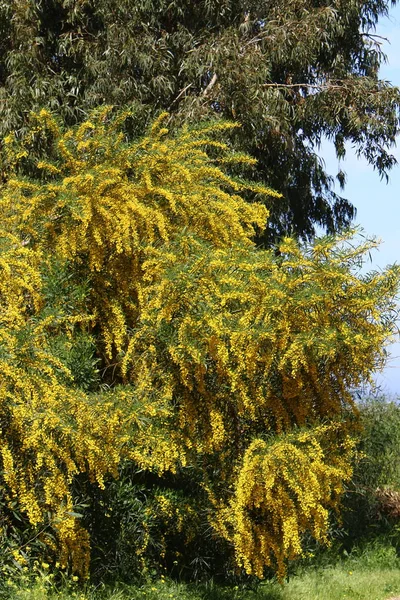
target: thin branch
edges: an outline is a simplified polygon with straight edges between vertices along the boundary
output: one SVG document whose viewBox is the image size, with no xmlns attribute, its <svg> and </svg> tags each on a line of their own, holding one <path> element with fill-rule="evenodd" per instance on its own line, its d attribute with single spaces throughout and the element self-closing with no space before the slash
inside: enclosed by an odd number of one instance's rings
<svg viewBox="0 0 400 600">
<path fill-rule="evenodd" d="M 181 90 L 177 96 L 172 102 L 168 108 L 168 112 L 171 108 L 179 99 L 193 84 L 191 83 L 189 83 L 186 87 Z"/>
<path fill-rule="evenodd" d="M 265 88 L 288 89 L 296 89 L 307 88 L 313 90 L 325 91 L 328 90 L 342 90 L 346 88 L 346 80 L 337 80 L 333 83 L 328 82 L 320 84 L 300 83 L 289 84 L 279 83 L 267 83 L 261 85 Z M 366 93 L 373 94 L 379 93 L 381 91 L 378 87 L 374 89 L 370 89 L 366 90 Z"/>
<path fill-rule="evenodd" d="M 29 545 L 34 541 L 43 533 L 50 527 L 50 524 L 46 524 L 40 531 L 26 542 L 20 546 L 19 545 L 19 549 L 22 549 Z"/>
<path fill-rule="evenodd" d="M 389 39 L 383 36 L 376 34 L 368 33 L 364 32 L 366 33 L 361 33 L 362 36 L 367 37 L 373 39 L 377 39 L 390 43 Z M 377 43 L 381 44 L 378 42 L 377 42 Z"/>
<path fill-rule="evenodd" d="M 326 89 L 342 89 L 342 85 L 334 84 L 330 83 L 322 84 L 316 84 L 302 83 L 294 84 L 272 83 L 266 83 L 261 85 L 263 86 L 261 87 L 282 88 L 287 89 L 300 88 L 319 89 L 317 90 Z"/>
<path fill-rule="evenodd" d="M 208 95 L 212 88 L 215 84 L 216 83 L 218 78 L 216 73 L 215 72 L 207 86 L 204 90 L 202 95 L 204 96 L 204 97 Z"/>
</svg>

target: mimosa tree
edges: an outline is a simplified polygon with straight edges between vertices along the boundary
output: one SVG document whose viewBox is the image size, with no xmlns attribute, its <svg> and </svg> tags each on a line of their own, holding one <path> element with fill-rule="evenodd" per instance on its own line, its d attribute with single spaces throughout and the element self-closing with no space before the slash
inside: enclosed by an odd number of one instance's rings
<svg viewBox="0 0 400 600">
<path fill-rule="evenodd" d="M 394 309 L 400 274 L 395 268 L 366 276 L 358 272 L 364 254 L 376 244 L 368 241 L 356 246 L 350 235 L 320 239 L 306 247 L 287 237 L 275 250 L 259 250 L 252 240 L 266 223 L 265 197 L 280 195 L 261 184 L 250 183 L 233 176 L 237 163 L 250 169 L 256 161 L 229 148 L 220 135 L 238 125 L 222 122 L 208 123 L 171 134 L 165 126 L 166 116 L 162 114 L 145 137 L 129 144 L 123 130 L 130 113 L 116 114 L 109 108 L 101 108 L 79 127 L 65 130 L 46 110 L 32 117 L 30 129 L 22 141 L 9 134 L 5 139 L 3 160 L 8 173 L 1 191 L 1 277 L 0 474 L 8 505 L 16 507 L 31 526 L 52 528 L 55 538 L 48 550 L 63 566 L 85 575 L 89 567 L 90 537 L 74 509 L 74 481 L 82 473 L 102 489 L 108 476 L 117 477 L 120 463 L 127 460 L 158 477 L 191 467 L 207 500 L 208 521 L 215 537 L 225 539 L 239 568 L 260 578 L 269 566 L 283 576 L 286 561 L 302 554 L 302 536 L 308 531 L 318 540 L 326 541 L 329 509 L 338 507 L 345 482 L 349 480 L 355 445 L 351 435 L 356 413 L 349 391 L 384 363 L 384 346 L 394 327 Z M 247 203 L 242 196 L 249 189 L 259 202 Z"/>
</svg>

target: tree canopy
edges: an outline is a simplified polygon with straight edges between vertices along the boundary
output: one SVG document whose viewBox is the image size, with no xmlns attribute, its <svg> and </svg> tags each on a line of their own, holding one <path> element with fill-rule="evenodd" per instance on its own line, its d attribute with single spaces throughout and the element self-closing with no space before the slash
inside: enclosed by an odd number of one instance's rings
<svg viewBox="0 0 400 600">
<path fill-rule="evenodd" d="M 355 213 L 352 204 L 334 190 L 334 183 L 317 154 L 320 141 L 325 137 L 333 141 L 338 157 L 343 157 L 347 141 L 384 177 L 396 161 L 389 151 L 398 131 L 399 90 L 379 78 L 379 67 L 383 59 L 380 38 L 374 34 L 378 19 L 386 15 L 391 2 L 384 0 L 250 0 L 152 1 L 118 0 L 14 0 L 0 3 L 0 133 L 24 129 L 30 111 L 45 107 L 58 113 L 67 125 L 83 121 L 89 109 L 105 103 L 121 106 L 131 102 L 135 104 L 134 135 L 143 133 L 145 125 L 162 109 L 167 109 L 177 123 L 217 116 L 239 120 L 244 126 L 232 133 L 237 149 L 248 152 L 259 160 L 252 176 L 255 181 L 264 181 L 282 194 L 282 199 L 267 199 L 270 216 L 267 228 L 259 240 L 269 243 L 277 235 L 294 234 L 308 240 L 313 236 L 315 225 L 321 225 L 329 234 L 348 225 Z M 341 171 L 336 175 L 340 186 L 344 184 L 345 176 Z"/>
<path fill-rule="evenodd" d="M 245 194 L 277 199 L 277 192 L 236 175 L 237 164 L 255 168 L 254 159 L 234 150 L 220 138 L 237 127 L 221 120 L 169 133 L 162 114 L 145 136 L 130 142 L 132 115 L 103 107 L 75 128 L 64 128 L 46 109 L 33 117 L 22 138 L 6 135 L 3 160 L 8 176 L 1 189 L 0 282 L 0 440 L 2 507 L 32 526 L 49 560 L 84 575 L 89 567 L 92 531 L 76 508 L 83 476 L 101 493 L 109 476 L 116 477 L 125 460 L 160 484 L 163 476 L 189 474 L 202 508 L 171 501 L 177 483 L 165 495 L 157 491 L 154 504 L 144 512 L 141 538 L 134 537 L 135 556 L 144 559 L 150 551 L 150 523 L 164 519 L 165 535 L 157 549 L 158 562 L 171 555 L 167 535 L 184 536 L 185 546 L 202 535 L 225 541 L 227 556 L 248 573 L 262 578 L 268 566 L 283 577 L 287 560 L 300 556 L 305 532 L 324 542 L 327 538 L 330 508 L 337 507 L 346 482 L 351 475 L 353 403 L 349 389 L 363 380 L 384 360 L 384 344 L 393 330 L 395 301 L 400 275 L 396 267 L 367 275 L 359 274 L 360 261 L 375 243 L 354 244 L 348 236 L 323 238 L 303 247 L 293 238 L 282 239 L 278 251 L 257 248 L 254 241 L 269 215 L 263 203 L 248 203 Z M 27 560 L 27 550 L 12 552 L 13 561 Z"/>
</svg>

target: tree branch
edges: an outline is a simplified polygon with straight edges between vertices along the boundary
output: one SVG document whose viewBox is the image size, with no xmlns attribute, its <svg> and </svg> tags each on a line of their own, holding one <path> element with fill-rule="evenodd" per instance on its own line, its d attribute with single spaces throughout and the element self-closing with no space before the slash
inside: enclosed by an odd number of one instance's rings
<svg viewBox="0 0 400 600">
<path fill-rule="evenodd" d="M 171 108 L 179 99 L 193 84 L 191 83 L 189 83 L 186 87 L 181 90 L 174 100 L 173 100 L 168 108 L 168 112 Z"/>
<path fill-rule="evenodd" d="M 327 89 L 341 89 L 342 85 L 330 83 L 322 84 L 316 84 L 302 83 L 294 84 L 272 83 L 266 83 L 261 85 L 263 86 L 261 87 L 281 88 L 285 89 L 302 88 L 316 89 L 320 90 Z"/>
<path fill-rule="evenodd" d="M 346 86 L 347 80 L 335 80 L 335 82 L 330 82 L 318 84 L 304 83 L 287 83 L 289 84 L 281 83 L 266 83 L 261 86 L 265 88 L 288 89 L 296 89 L 307 88 L 313 90 L 325 91 L 328 90 L 343 90 Z M 370 89 L 366 90 L 366 93 L 377 93 L 380 91 L 378 87 L 374 89 Z"/>
<path fill-rule="evenodd" d="M 204 90 L 202 95 L 204 96 L 204 97 L 208 95 L 212 88 L 215 84 L 218 78 L 216 73 L 215 72 L 207 86 Z"/>
<path fill-rule="evenodd" d="M 382 43 L 375 40 L 381 40 L 390 43 L 388 38 L 385 37 L 377 34 L 374 34 L 365 32 L 360 34 L 364 37 L 365 37 L 373 39 L 379 45 L 383 44 Z"/>
</svg>

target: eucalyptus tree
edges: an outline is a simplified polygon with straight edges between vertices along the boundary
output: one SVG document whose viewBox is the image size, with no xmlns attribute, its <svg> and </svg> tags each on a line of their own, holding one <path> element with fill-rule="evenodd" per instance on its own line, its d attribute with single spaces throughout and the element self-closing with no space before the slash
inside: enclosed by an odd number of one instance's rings
<svg viewBox="0 0 400 600">
<path fill-rule="evenodd" d="M 331 232 L 350 224 L 356 208 L 334 189 L 334 178 L 328 175 L 318 153 L 319 145 L 324 136 L 333 141 L 338 157 L 344 157 L 347 141 L 384 177 L 396 161 L 389 151 L 398 131 L 399 90 L 379 78 L 379 68 L 384 57 L 375 28 L 379 18 L 387 15 L 391 1 L 385 0 L 213 0 L 31 0 L 0 2 L 0 132 L 24 128 L 30 110 L 46 107 L 59 114 L 68 126 L 82 120 L 89 109 L 103 103 L 135 106 L 136 117 L 132 122 L 133 134 L 141 133 L 145 124 L 160 110 L 168 110 L 178 122 L 216 116 L 240 121 L 242 128 L 233 134 L 232 143 L 256 157 L 259 163 L 253 174 L 255 180 L 262 179 L 283 194 L 283 199 L 269 201 L 270 221 L 262 240 L 269 242 L 276 234 L 291 233 L 306 239 L 313 236 L 316 223 Z M 340 170 L 336 176 L 342 191 L 346 177 Z"/>
</svg>

